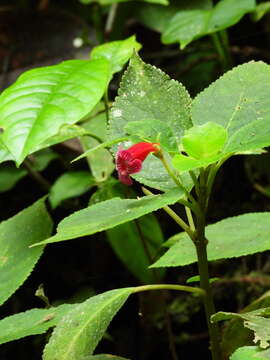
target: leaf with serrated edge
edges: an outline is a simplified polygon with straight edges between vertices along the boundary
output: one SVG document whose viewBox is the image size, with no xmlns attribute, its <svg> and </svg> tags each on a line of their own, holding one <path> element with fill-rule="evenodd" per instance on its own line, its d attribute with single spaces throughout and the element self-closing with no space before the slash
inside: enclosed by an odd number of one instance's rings
<svg viewBox="0 0 270 360">
<path fill-rule="evenodd" d="M 4 318 L 0 320 L 0 344 L 4 343 L 32 335 L 41 334 L 45 332 L 50 328 L 56 325 L 63 316 L 77 305 L 71 304 L 63 304 L 56 307 L 52 307 L 48 309 L 33 309 Z"/>
<path fill-rule="evenodd" d="M 1 140 L 12 154 L 18 165 L 23 161 L 25 157 L 36 149 L 38 145 L 43 143 L 49 138 L 57 134 L 61 126 L 73 124 L 89 113 L 102 97 L 108 82 L 109 66 L 108 61 L 103 58 L 96 60 L 69 60 L 56 65 L 29 70 L 20 76 L 16 82 L 2 93 L 0 97 L 0 127 L 4 129 L 1 135 Z"/>
<path fill-rule="evenodd" d="M 49 342 L 44 349 L 43 360 L 50 360 L 54 359 L 61 360 L 77 360 L 82 357 L 92 354 L 107 328 L 112 319 L 120 308 L 121 308 L 129 296 L 133 292 L 133 288 L 124 288 L 109 291 L 93 297 L 78 305 L 64 316 L 54 330 Z"/>
<path fill-rule="evenodd" d="M 135 53 L 130 62 L 129 66 L 122 79 L 118 94 L 110 113 L 109 130 L 109 137 L 113 139 L 126 136 L 125 126 L 130 122 L 135 121 L 142 121 L 155 120 L 165 123 L 170 130 L 176 140 L 179 141 L 185 130 L 192 126 L 190 118 L 190 108 L 191 100 L 186 88 L 176 81 L 171 79 L 159 69 L 143 62 Z M 163 190 L 174 187 L 174 184 L 159 160 L 150 155 L 144 163 L 143 170 L 134 177 L 144 184 Z M 130 141 L 122 144 L 124 148 L 131 146 Z M 113 148 L 116 153 L 117 146 Z"/>
<path fill-rule="evenodd" d="M 270 246 L 270 231 L 269 227 L 270 217 L 270 212 L 265 212 L 261 213 L 250 213 L 228 218 L 214 224 L 206 226 L 206 236 L 209 241 L 207 248 L 208 258 L 209 261 L 248 255 L 269 250 Z M 170 267 L 187 265 L 197 261 L 195 246 L 185 233 L 181 233 L 173 236 L 173 240 L 179 239 L 158 261 L 154 263 L 151 267 Z"/>
<path fill-rule="evenodd" d="M 39 200 L 31 206 L 25 209 L 11 218 L 0 223 L 0 247 L 1 251 L 0 258 L 0 304 L 4 303 L 17 289 L 26 280 L 42 253 L 43 249 L 42 247 L 33 249 L 29 249 L 29 246 L 49 236 L 52 230 L 52 222 L 44 204 L 45 198 Z"/>
<path fill-rule="evenodd" d="M 138 218 L 146 214 L 157 210 L 167 205 L 173 204 L 179 200 L 183 194 L 179 188 L 175 188 L 164 194 L 145 196 L 139 199 L 122 199 L 116 198 L 98 203 L 82 210 L 78 211 L 67 217 L 58 224 L 56 235 L 41 242 L 38 244 L 44 244 L 68 240 L 92 234 L 99 232 Z"/>
<path fill-rule="evenodd" d="M 228 130 L 228 139 L 223 149 L 223 153 L 228 153 L 252 150 L 270 145 L 270 66 L 262 62 L 255 62 L 253 61 L 237 67 L 228 72 L 202 92 L 194 99 L 192 106 L 192 118 L 194 125 L 201 125 L 210 121 L 218 123 Z"/>
</svg>

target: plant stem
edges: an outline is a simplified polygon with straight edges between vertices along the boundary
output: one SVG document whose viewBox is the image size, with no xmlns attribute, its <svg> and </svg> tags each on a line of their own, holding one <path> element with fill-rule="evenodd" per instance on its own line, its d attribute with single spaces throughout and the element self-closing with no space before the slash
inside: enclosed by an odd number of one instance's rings
<svg viewBox="0 0 270 360">
<path fill-rule="evenodd" d="M 133 293 L 136 293 L 144 291 L 163 290 L 165 289 L 170 290 L 183 291 L 197 294 L 203 296 L 205 296 L 205 292 L 203 289 L 195 287 L 181 285 L 175 284 L 154 284 L 152 285 L 145 285 L 139 286 L 134 288 Z"/>
<path fill-rule="evenodd" d="M 107 41 L 109 40 L 110 33 L 112 32 L 113 26 L 114 21 L 116 16 L 118 5 L 118 3 L 115 3 L 111 5 L 107 19 L 105 27 L 104 36 Z"/>
<path fill-rule="evenodd" d="M 109 120 L 109 106 L 108 91 L 108 85 L 105 91 L 103 99 L 105 108 L 106 118 L 107 124 L 108 126 Z"/>
<path fill-rule="evenodd" d="M 221 40 L 218 32 L 216 33 L 211 34 L 211 38 L 212 38 L 214 44 L 219 56 L 224 72 L 225 72 L 231 68 L 231 60 L 227 48 L 225 49 Z"/>
<path fill-rule="evenodd" d="M 211 347 L 212 359 L 215 360 L 220 360 L 220 350 L 219 331 L 217 323 L 211 323 L 211 316 L 216 312 L 213 299 L 212 292 L 209 281 L 209 275 L 207 253 L 207 240 L 205 236 L 205 222 L 207 203 L 207 180 L 206 171 L 203 169 L 201 169 L 200 174 L 199 199 L 198 199 L 201 210 L 201 215 L 197 218 L 195 238 L 194 244 L 195 243 L 198 261 L 198 267 L 200 278 L 200 284 L 201 288 L 205 291 L 206 295 L 204 298 L 204 306 L 206 318 L 208 326 Z"/>
<path fill-rule="evenodd" d="M 31 177 L 39 183 L 42 189 L 48 192 L 51 186 L 49 182 L 37 171 L 34 168 L 29 160 L 25 159 L 23 163 L 23 165 L 26 169 Z"/>
</svg>

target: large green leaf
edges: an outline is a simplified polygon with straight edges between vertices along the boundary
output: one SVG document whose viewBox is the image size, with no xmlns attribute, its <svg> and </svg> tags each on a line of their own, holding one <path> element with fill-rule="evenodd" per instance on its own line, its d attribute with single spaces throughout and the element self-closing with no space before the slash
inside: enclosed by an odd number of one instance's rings
<svg viewBox="0 0 270 360">
<path fill-rule="evenodd" d="M 50 243 L 73 239 L 79 237 L 93 234 L 100 231 L 106 230 L 127 222 L 138 218 L 146 214 L 157 210 L 167 205 L 172 204 L 179 200 L 183 194 L 179 189 L 175 188 L 162 195 L 157 195 L 145 196 L 139 199 L 122 199 L 116 198 L 98 203 L 82 210 L 78 211 L 67 217 L 58 224 L 56 236 L 55 235 L 39 243 L 42 244 Z"/>
<path fill-rule="evenodd" d="M 191 100 L 188 93 L 184 87 L 176 81 L 171 79 L 159 69 L 144 63 L 136 54 L 130 59 L 130 64 L 122 79 L 118 95 L 110 113 L 109 134 L 111 139 L 122 137 L 127 135 L 125 128 L 130 122 L 137 121 L 149 121 L 156 122 L 155 127 L 157 132 L 159 131 L 158 126 L 159 123 L 165 123 L 173 137 L 172 141 L 179 141 L 185 129 L 192 126 L 190 118 L 190 106 Z M 160 161 L 152 156 L 149 156 L 145 162 L 143 169 L 135 178 L 144 184 L 164 190 L 175 186 L 163 167 Z M 131 143 L 123 143 L 125 148 Z M 160 132 L 164 131 L 164 126 L 161 126 Z"/>
<path fill-rule="evenodd" d="M 264 359 L 264 357 L 261 357 L 261 350 L 259 347 L 255 346 L 245 346 L 238 349 L 234 352 L 230 358 L 230 360 L 257 360 Z"/>
<path fill-rule="evenodd" d="M 228 72 L 196 97 L 192 105 L 192 120 L 195 125 L 202 125 L 210 121 L 215 122 L 223 126 L 228 132 L 228 139 L 223 149 L 223 154 L 252 150 L 270 145 L 270 66 L 262 62 L 252 62 L 241 65 Z"/>
<path fill-rule="evenodd" d="M 162 41 L 166 44 L 177 42 L 180 42 L 182 49 L 188 44 L 194 40 L 208 34 L 211 34 L 236 24 L 245 14 L 254 10 L 256 4 L 255 0 L 221 0 L 211 9 L 204 9 L 199 3 L 199 6 L 190 10 L 182 10 L 176 13 L 167 24 L 166 28 L 162 34 Z"/>
<path fill-rule="evenodd" d="M 50 138 L 57 135 L 63 125 L 67 125 L 74 124 L 91 111 L 103 95 L 108 82 L 109 70 L 109 65 L 107 59 L 101 58 L 97 60 L 73 60 L 65 61 L 57 65 L 30 70 L 21 75 L 15 83 L 1 94 L 0 99 L 0 127 L 4 129 L 1 135 L 1 139 L 19 165 L 26 156 L 37 149 L 39 145 L 45 142 Z"/>
<path fill-rule="evenodd" d="M 49 199 L 53 208 L 57 207 L 63 200 L 77 196 L 79 196 L 89 190 L 95 185 L 95 181 L 92 175 L 87 171 L 80 170 L 82 171 L 69 171 L 60 176 L 53 185 L 50 190 Z"/>
<path fill-rule="evenodd" d="M 50 328 L 56 325 L 63 316 L 69 311 L 74 308 L 75 304 L 63 304 L 56 307 L 52 307 L 48 309 L 33 309 L 4 318 L 0 320 L 0 344 L 4 343 L 32 335 L 41 334 L 45 332 Z"/>
<path fill-rule="evenodd" d="M 43 247 L 30 249 L 29 246 L 41 241 L 49 236 L 52 230 L 52 222 L 44 204 L 44 198 L 38 201 L 31 206 L 25 209 L 13 217 L 5 221 L 0 224 L 0 296 L 0 304 L 6 301 L 25 280 L 29 275 L 42 253 Z"/>
<path fill-rule="evenodd" d="M 131 57 L 134 51 L 139 51 L 142 45 L 136 41 L 136 37 L 134 35 L 124 40 L 120 40 L 107 43 L 97 46 L 93 49 L 90 55 L 92 59 L 104 58 L 108 60 L 110 65 L 111 73 L 113 74 L 121 70 L 125 64 Z"/>
<path fill-rule="evenodd" d="M 270 211 L 263 213 L 251 213 L 228 218 L 206 227 L 206 236 L 209 241 L 207 249 L 208 255 L 208 260 L 211 261 L 220 259 L 238 257 L 265 251 L 270 249 L 270 229 L 269 225 L 270 219 Z M 155 263 L 150 267 L 159 267 L 182 266 L 190 264 L 197 261 L 195 246 L 185 233 L 180 233 L 171 238 L 171 241 L 175 242 L 173 246 Z"/>
<path fill-rule="evenodd" d="M 51 360 L 55 359 L 60 360 L 78 360 L 84 356 L 91 355 L 104 334 L 109 324 L 114 316 L 123 305 L 133 290 L 133 288 L 124 288 L 122 289 L 115 289 L 96 296 L 94 296 L 82 303 L 77 305 L 74 309 L 67 313 L 58 324 L 54 330 L 49 342 L 44 349 L 43 360 Z"/>
<path fill-rule="evenodd" d="M 270 344 L 269 345 L 270 337 L 270 321 L 269 317 L 270 313 L 270 308 L 262 308 L 264 309 L 255 310 L 250 312 L 244 313 L 219 312 L 211 316 L 211 321 L 213 322 L 231 319 L 234 318 L 241 318 L 244 322 L 244 326 L 253 331 L 254 333 L 254 343 L 259 343 L 258 345 L 262 348 L 267 348 Z"/>
</svg>

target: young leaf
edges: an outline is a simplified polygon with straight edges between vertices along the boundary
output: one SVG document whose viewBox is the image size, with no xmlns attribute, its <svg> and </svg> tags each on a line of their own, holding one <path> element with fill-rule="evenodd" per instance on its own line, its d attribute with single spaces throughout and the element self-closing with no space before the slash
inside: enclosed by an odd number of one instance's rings
<svg viewBox="0 0 270 360">
<path fill-rule="evenodd" d="M 111 73 L 113 74 L 120 71 L 128 60 L 129 60 L 132 55 L 134 51 L 139 51 L 142 45 L 136 41 L 136 37 L 134 35 L 124 40 L 115 41 L 107 43 L 97 46 L 92 50 L 90 55 L 91 59 L 95 59 L 104 58 L 108 60 L 110 65 Z"/>
<path fill-rule="evenodd" d="M 212 84 L 195 98 L 192 105 L 192 117 L 194 125 L 202 125 L 208 122 L 216 122 L 225 128 L 228 133 L 228 139 L 223 149 L 223 153 L 227 153 L 238 152 L 257 149 L 270 145 L 270 66 L 262 62 L 255 62 L 253 61 L 237 67 L 228 72 Z"/>
<path fill-rule="evenodd" d="M 76 306 L 63 317 L 54 330 L 49 342 L 44 349 L 43 360 L 50 360 L 54 359 L 61 360 L 77 360 L 85 356 L 92 354 L 107 328 L 112 319 L 125 302 L 134 289 L 132 288 L 125 288 L 121 289 L 115 289 L 93 297 Z"/>
<path fill-rule="evenodd" d="M 110 113 L 109 132 L 110 138 L 123 137 L 127 135 L 125 128 L 128 123 L 135 121 L 142 122 L 152 120 L 157 122 L 154 126 L 156 132 L 163 132 L 165 126 L 158 127 L 158 124 L 165 123 L 170 131 L 167 133 L 173 135 L 171 142 L 178 142 L 186 129 L 192 126 L 190 118 L 190 106 L 191 100 L 189 95 L 185 88 L 175 80 L 171 80 L 168 76 L 158 69 L 153 66 L 146 64 L 135 54 L 130 60 L 130 64 L 122 79 L 118 95 Z M 174 187 L 173 183 L 159 160 L 150 155 L 144 163 L 143 169 L 135 178 L 147 185 L 165 190 Z"/>
<path fill-rule="evenodd" d="M 45 332 L 50 328 L 56 325 L 60 320 L 66 314 L 77 305 L 71 304 L 63 304 L 56 307 L 52 307 L 48 309 L 33 309 L 4 318 L 0 320 L 0 344 L 4 343 L 32 335 L 41 334 Z"/>
<path fill-rule="evenodd" d="M 63 200 L 77 196 L 81 195 L 85 192 L 89 190 L 95 185 L 95 181 L 91 174 L 87 171 L 69 171 L 60 176 L 53 185 L 50 190 L 49 198 L 52 208 L 56 208 Z"/>
<path fill-rule="evenodd" d="M 29 275 L 42 253 L 43 249 L 42 247 L 33 249 L 29 249 L 29 245 L 39 242 L 50 235 L 52 230 L 52 222 L 44 204 L 44 198 L 38 201 L 31 206 L 25 209 L 11 218 L 0 223 L 0 247 L 1 251 L 0 260 L 0 305 L 6 301 L 26 279 Z"/>
<path fill-rule="evenodd" d="M 250 213 L 225 219 L 221 221 L 206 227 L 206 236 L 209 241 L 207 249 L 209 261 L 221 259 L 230 258 L 248 255 L 268 250 L 270 246 L 269 230 L 270 212 L 262 213 Z M 195 246 L 185 233 L 180 233 L 172 238 L 179 240 L 157 261 L 150 267 L 159 267 L 182 266 L 190 264 L 197 261 Z"/>
<path fill-rule="evenodd" d="M 184 194 L 177 188 L 175 188 L 162 195 L 157 195 L 145 196 L 139 199 L 122 199 L 116 198 L 96 204 L 82 210 L 78 211 L 67 217 L 58 224 L 56 235 L 41 242 L 38 244 L 44 244 L 68 240 L 92 234 L 115 227 L 116 226 L 138 218 L 146 214 L 157 210 L 167 205 L 177 202 Z"/>
<path fill-rule="evenodd" d="M 230 356 L 230 360 L 261 360 L 266 358 L 264 357 L 262 357 L 260 353 L 261 353 L 261 349 L 259 347 L 255 346 L 245 346 L 238 349 Z"/>
<path fill-rule="evenodd" d="M 168 22 L 165 30 L 162 35 L 162 41 L 166 44 L 177 42 L 179 41 L 182 49 L 192 41 L 208 34 L 211 34 L 236 24 L 245 14 L 254 10 L 256 4 L 255 0 L 238 0 L 236 3 L 235 0 L 220 0 L 213 8 L 209 9 L 202 8 L 200 4 L 197 7 L 190 10 L 181 10 Z"/>
<path fill-rule="evenodd" d="M 19 166 L 26 156 L 36 150 L 39 146 L 50 138 L 58 134 L 61 126 L 73 124 L 89 113 L 101 98 L 108 83 L 109 65 L 106 59 L 101 58 L 97 60 L 73 60 L 65 61 L 57 65 L 30 70 L 21 75 L 16 82 L 2 93 L 0 97 L 0 127 L 4 129 L 0 137 L 2 142 L 10 152 Z"/>
</svg>

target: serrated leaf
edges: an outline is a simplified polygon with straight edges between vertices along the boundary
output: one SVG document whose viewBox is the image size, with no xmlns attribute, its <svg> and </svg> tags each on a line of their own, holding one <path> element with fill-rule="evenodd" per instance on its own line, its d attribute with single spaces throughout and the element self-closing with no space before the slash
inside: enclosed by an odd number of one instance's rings
<svg viewBox="0 0 270 360">
<path fill-rule="evenodd" d="M 134 51 L 139 51 L 142 45 L 136 41 L 136 37 L 134 35 L 124 40 L 120 40 L 107 43 L 97 46 L 92 50 L 90 55 L 92 59 L 96 59 L 103 58 L 107 59 L 110 65 L 111 73 L 113 74 L 120 71 L 128 60 L 129 60 L 132 55 Z"/>
<path fill-rule="evenodd" d="M 202 125 L 210 121 L 218 123 L 228 131 L 228 139 L 223 149 L 223 153 L 227 153 L 247 151 L 267 146 L 270 144 L 270 66 L 262 62 L 251 62 L 241 65 L 228 72 L 197 96 L 193 102 L 192 107 L 192 118 L 194 125 Z"/>
<path fill-rule="evenodd" d="M 44 349 L 43 360 L 50 360 L 54 359 L 61 360 L 77 360 L 84 356 L 91 355 L 102 337 L 112 319 L 125 302 L 134 289 L 132 288 L 125 288 L 121 289 L 115 289 L 93 297 L 78 305 L 64 316 L 54 330 L 49 342 Z"/>
<path fill-rule="evenodd" d="M 151 120 L 165 123 L 178 142 L 183 134 L 184 130 L 192 126 L 190 118 L 190 106 L 191 100 L 188 93 L 182 85 L 176 81 L 171 79 L 159 69 L 144 63 L 136 54 L 131 58 L 129 66 L 122 79 L 119 91 L 119 95 L 114 103 L 110 113 L 109 130 L 109 135 L 112 139 L 126 136 L 125 126 L 129 123 L 134 121 L 138 121 L 142 122 Z M 133 177 L 145 184 L 160 189 L 164 189 L 163 184 L 167 183 L 166 189 L 174 187 L 173 183 L 163 167 L 160 161 L 152 156 L 149 156 L 144 163 L 144 171 Z M 152 172 L 154 167 L 157 171 Z"/>
<path fill-rule="evenodd" d="M 99 203 L 74 213 L 60 222 L 57 228 L 57 234 L 38 244 L 43 244 L 56 242 L 73 239 L 83 236 L 94 234 L 94 233 L 109 229 L 124 223 L 138 218 L 146 214 L 157 210 L 167 205 L 172 204 L 179 200 L 183 194 L 179 189 L 175 188 L 162 195 L 157 195 L 145 196 L 139 199 L 122 199 L 116 198 Z"/>
<path fill-rule="evenodd" d="M 206 236 L 209 241 L 207 248 L 208 260 L 211 261 L 221 259 L 230 258 L 248 255 L 269 250 L 270 246 L 270 230 L 268 225 L 270 221 L 270 212 L 262 213 L 250 213 L 228 218 L 214 224 L 206 226 Z M 185 233 L 181 233 L 172 237 L 178 241 L 155 263 L 150 267 L 159 267 L 182 266 L 190 264 L 197 261 L 195 246 Z"/>
<path fill-rule="evenodd" d="M 67 172 L 60 176 L 52 186 L 49 193 L 49 198 L 52 208 L 56 207 L 63 201 L 69 198 L 81 195 L 92 188 L 95 184 L 95 180 L 91 174 L 87 171 L 71 171 Z"/>
<path fill-rule="evenodd" d="M 255 0 L 239 0 L 236 2 L 233 0 L 221 0 L 211 9 L 204 9 L 199 3 L 198 7 L 190 10 L 181 10 L 175 14 L 167 24 L 166 28 L 162 34 L 162 41 L 166 44 L 178 42 L 180 43 L 182 49 L 192 41 L 205 35 L 214 33 L 236 24 L 245 14 L 254 10 L 256 4 Z"/>
<path fill-rule="evenodd" d="M 269 346 L 270 336 L 270 321 L 269 317 L 270 313 L 270 307 L 261 309 L 245 313 L 243 313 L 219 312 L 211 316 L 211 321 L 214 322 L 231 319 L 232 318 L 241 318 L 244 322 L 244 326 L 253 331 L 254 333 L 254 344 L 259 342 L 259 346 L 264 349 Z"/>
<path fill-rule="evenodd" d="M 75 304 L 63 304 L 56 307 L 52 307 L 48 309 L 33 309 L 4 318 L 0 320 L 0 344 L 4 343 L 32 335 L 41 334 L 45 332 L 50 328 L 56 325 L 65 314 L 69 311 L 74 308 Z"/>
<path fill-rule="evenodd" d="M 245 346 L 238 349 L 230 356 L 230 360 L 255 360 L 263 359 L 265 358 L 260 356 L 261 350 L 259 347 L 255 346 Z"/>
<path fill-rule="evenodd" d="M 29 249 L 29 246 L 41 241 L 50 235 L 52 230 L 52 221 L 46 209 L 43 198 L 39 200 L 31 206 L 25 209 L 11 218 L 0 223 L 0 247 L 1 251 L 0 260 L 0 305 L 6 301 L 28 277 L 42 253 L 43 249 L 42 247 L 33 249 Z"/>
<path fill-rule="evenodd" d="M 21 163 L 26 156 L 36 150 L 39 146 L 50 138 L 58 134 L 61 126 L 74 124 L 92 110 L 92 109 L 102 97 L 108 82 L 109 66 L 108 62 L 104 58 L 96 60 L 73 60 L 65 61 L 57 65 L 33 69 L 26 72 L 20 76 L 16 82 L 2 93 L 0 97 L 0 127 L 4 129 L 1 135 L 1 140 L 12 154 L 18 165 Z"/>
</svg>

